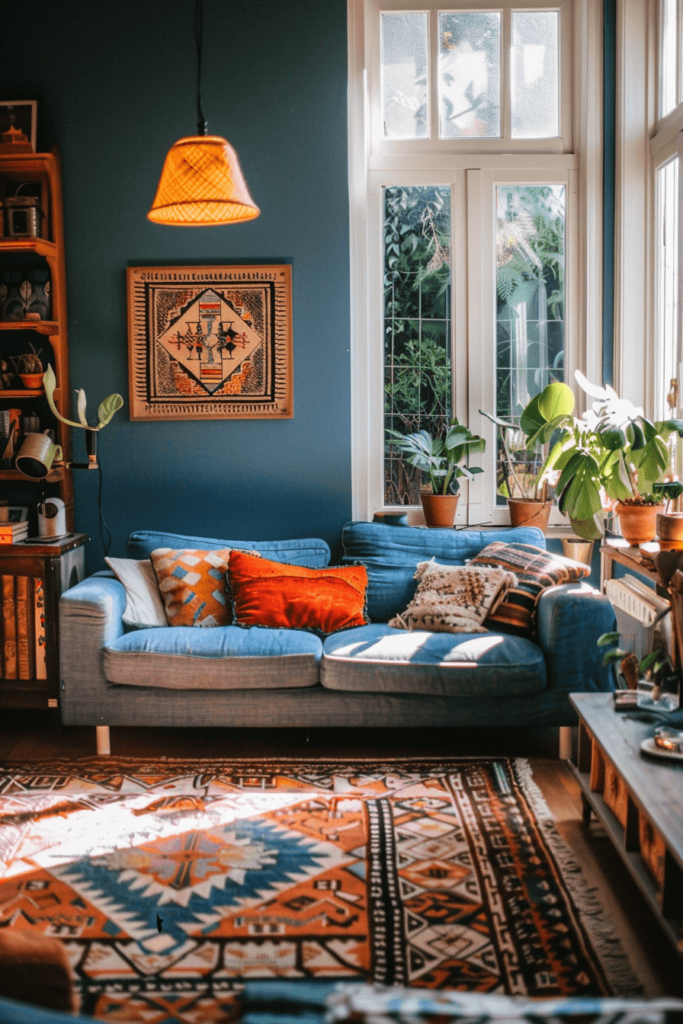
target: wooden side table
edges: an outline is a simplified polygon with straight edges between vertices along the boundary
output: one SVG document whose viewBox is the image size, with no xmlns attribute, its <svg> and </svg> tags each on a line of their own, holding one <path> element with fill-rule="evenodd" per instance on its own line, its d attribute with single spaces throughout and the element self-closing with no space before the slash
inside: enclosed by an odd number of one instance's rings
<svg viewBox="0 0 683 1024">
<path fill-rule="evenodd" d="M 683 762 L 656 758 L 641 754 L 640 747 L 643 740 L 653 735 L 654 725 L 636 721 L 614 710 L 612 693 L 578 693 L 570 695 L 570 700 L 579 715 L 579 741 L 577 761 L 570 765 L 581 790 L 584 826 L 588 824 L 593 813 L 598 819 L 663 929 L 679 954 L 683 954 Z"/>
<path fill-rule="evenodd" d="M 607 581 L 613 578 L 615 564 L 620 564 L 628 568 L 633 572 L 646 577 L 654 581 L 661 596 L 668 596 L 659 586 L 659 577 L 653 562 L 654 555 L 659 552 L 659 544 L 655 542 L 644 544 L 639 547 L 631 547 L 624 538 L 607 538 L 600 548 L 601 562 L 601 588 L 604 593 Z"/>
<path fill-rule="evenodd" d="M 44 595 L 46 678 L 22 679 L 5 677 L 4 645 L 0 644 L 0 664 L 2 671 L 0 682 L 0 708 L 57 708 L 59 704 L 59 688 L 60 672 L 58 619 L 60 594 L 83 579 L 85 574 L 84 545 L 90 538 L 83 534 L 71 534 L 64 538 L 53 542 L 37 538 L 28 542 L 10 545 L 0 545 L 0 576 L 25 577 L 42 580 Z"/>
</svg>

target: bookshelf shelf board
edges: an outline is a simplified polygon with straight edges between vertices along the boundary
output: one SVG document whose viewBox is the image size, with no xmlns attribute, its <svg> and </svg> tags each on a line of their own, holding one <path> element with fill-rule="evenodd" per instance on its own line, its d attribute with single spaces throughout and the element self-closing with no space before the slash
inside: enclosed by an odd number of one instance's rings
<svg viewBox="0 0 683 1024">
<path fill-rule="evenodd" d="M 45 395 L 44 389 L 0 389 L 0 399 L 5 398 L 16 398 L 20 399 L 31 398 L 39 398 Z M 54 394 L 55 401 L 58 402 L 61 398 L 61 389 L 55 387 Z"/>
<path fill-rule="evenodd" d="M 60 327 L 59 323 L 55 321 L 33 320 L 18 320 L 14 321 L 0 321 L 0 330 L 33 330 L 41 334 L 52 336 L 59 335 L 60 331 Z"/>
<path fill-rule="evenodd" d="M 33 480 L 16 470 L 0 470 L 0 481 L 19 481 L 39 483 L 42 480 Z M 51 470 L 47 477 L 43 478 L 42 482 L 49 483 L 61 482 L 64 478 L 64 467 Z"/>
<path fill-rule="evenodd" d="M 29 253 L 44 257 L 55 257 L 57 253 L 57 247 L 55 243 L 48 240 L 40 238 L 32 239 L 28 238 L 22 239 L 9 239 L 5 238 L 0 241 L 0 254 L 6 253 L 10 255 Z"/>
</svg>

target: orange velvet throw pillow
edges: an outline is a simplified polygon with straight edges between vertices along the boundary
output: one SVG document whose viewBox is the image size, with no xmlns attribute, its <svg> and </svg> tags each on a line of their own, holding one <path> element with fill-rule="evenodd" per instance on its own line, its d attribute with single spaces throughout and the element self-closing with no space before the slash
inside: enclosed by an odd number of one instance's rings
<svg viewBox="0 0 683 1024">
<path fill-rule="evenodd" d="M 365 614 L 365 598 L 368 581 L 366 567 L 358 565 L 339 567 L 311 568 L 283 563 L 255 557 L 242 551 L 233 550 L 230 555 L 228 577 L 232 598 L 234 624 L 247 628 L 255 626 L 304 630 L 324 635 L 367 624 L 368 620 Z"/>
</svg>

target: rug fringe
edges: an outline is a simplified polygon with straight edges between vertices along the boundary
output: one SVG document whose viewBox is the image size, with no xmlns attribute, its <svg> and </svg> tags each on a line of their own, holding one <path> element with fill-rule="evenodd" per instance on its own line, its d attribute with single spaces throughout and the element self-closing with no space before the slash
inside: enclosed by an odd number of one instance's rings
<svg viewBox="0 0 683 1024">
<path fill-rule="evenodd" d="M 644 986 L 635 973 L 625 950 L 612 925 L 605 918 L 605 909 L 595 887 L 591 887 L 574 855 L 558 831 L 554 818 L 538 785 L 533 778 L 532 767 L 527 758 L 514 758 L 513 763 L 517 779 L 551 851 L 574 904 L 602 966 L 608 982 L 616 995 L 641 994 Z"/>
</svg>

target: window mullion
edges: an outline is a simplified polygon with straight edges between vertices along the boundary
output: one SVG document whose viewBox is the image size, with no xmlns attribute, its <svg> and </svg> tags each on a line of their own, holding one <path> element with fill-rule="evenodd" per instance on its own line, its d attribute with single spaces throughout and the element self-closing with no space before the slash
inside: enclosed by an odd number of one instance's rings
<svg viewBox="0 0 683 1024">
<path fill-rule="evenodd" d="M 512 34 L 512 12 L 511 8 L 505 8 L 502 13 L 501 54 L 501 138 L 508 141 L 511 137 L 511 65 L 510 58 Z"/>
<path fill-rule="evenodd" d="M 429 48 L 428 52 L 430 119 L 431 140 L 439 140 L 440 136 L 439 120 L 440 116 L 439 100 L 439 10 L 430 10 L 429 15 Z"/>
</svg>

